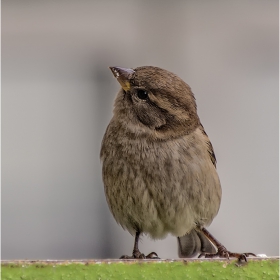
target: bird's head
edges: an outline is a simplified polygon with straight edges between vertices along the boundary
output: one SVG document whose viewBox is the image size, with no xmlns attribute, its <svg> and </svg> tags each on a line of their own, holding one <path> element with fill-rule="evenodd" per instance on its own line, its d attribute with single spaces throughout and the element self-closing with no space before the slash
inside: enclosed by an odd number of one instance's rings
<svg viewBox="0 0 280 280">
<path fill-rule="evenodd" d="M 176 138 L 190 133 L 196 129 L 200 123 L 197 113 L 195 99 L 190 87 L 184 81 L 174 74 L 161 68 L 150 66 L 145 66 L 132 69 L 117 67 L 109 67 L 122 87 L 115 101 L 114 118 L 125 126 L 133 133 L 140 135 L 145 135 L 154 139 L 165 139 Z"/>
</svg>

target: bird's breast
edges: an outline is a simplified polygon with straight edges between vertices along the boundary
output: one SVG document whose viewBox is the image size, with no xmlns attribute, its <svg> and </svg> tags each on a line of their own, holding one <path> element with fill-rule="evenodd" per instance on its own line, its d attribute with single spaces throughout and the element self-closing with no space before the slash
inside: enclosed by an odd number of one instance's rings
<svg viewBox="0 0 280 280">
<path fill-rule="evenodd" d="M 210 158 L 200 130 L 196 130 L 191 134 L 174 140 L 154 142 L 135 137 L 123 137 L 117 133 L 111 133 L 107 131 L 102 145 L 101 156 L 103 163 L 103 175 L 106 197 L 110 208 L 117 222 L 132 233 L 136 230 L 148 233 L 155 238 L 160 238 L 169 233 L 180 236 L 191 230 L 197 224 L 206 225 L 210 223 L 218 211 L 221 197 L 221 189 L 219 179 L 215 168 Z"/>
</svg>

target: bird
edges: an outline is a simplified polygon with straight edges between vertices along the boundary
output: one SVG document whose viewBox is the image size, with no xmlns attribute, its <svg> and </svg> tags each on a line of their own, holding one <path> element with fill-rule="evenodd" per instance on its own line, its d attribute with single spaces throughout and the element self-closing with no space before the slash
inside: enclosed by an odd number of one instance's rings
<svg viewBox="0 0 280 280">
<path fill-rule="evenodd" d="M 113 116 L 107 128 L 102 141 L 100 154 L 105 195 L 110 210 L 117 223 L 135 237 L 132 256 L 124 255 L 120 258 L 129 259 L 159 258 L 155 251 L 147 255 L 140 252 L 138 243 L 141 235 L 147 235 L 154 239 L 163 239 L 168 234 L 174 235 L 177 239 L 179 258 L 208 257 L 233 257 L 247 261 L 247 257 L 255 254 L 251 253 L 233 253 L 229 251 L 206 229 L 211 223 L 219 211 L 222 194 L 221 184 L 216 169 L 216 159 L 213 147 L 199 119 L 195 97 L 189 85 L 173 73 L 161 68 L 153 66 L 143 66 L 135 68 L 116 67 L 109 67 L 121 87 L 116 97 L 114 105 Z"/>
</svg>

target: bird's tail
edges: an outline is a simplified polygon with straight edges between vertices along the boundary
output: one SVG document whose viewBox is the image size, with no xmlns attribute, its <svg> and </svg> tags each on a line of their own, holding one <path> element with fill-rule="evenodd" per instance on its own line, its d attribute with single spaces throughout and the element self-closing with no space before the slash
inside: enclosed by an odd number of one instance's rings
<svg viewBox="0 0 280 280">
<path fill-rule="evenodd" d="M 198 229 L 194 229 L 185 235 L 177 238 L 178 242 L 178 254 L 180 258 L 191 258 L 196 256 L 201 253 L 208 253 L 213 254 L 217 252 L 217 248 L 216 247 L 206 236 L 203 232 Z"/>
</svg>

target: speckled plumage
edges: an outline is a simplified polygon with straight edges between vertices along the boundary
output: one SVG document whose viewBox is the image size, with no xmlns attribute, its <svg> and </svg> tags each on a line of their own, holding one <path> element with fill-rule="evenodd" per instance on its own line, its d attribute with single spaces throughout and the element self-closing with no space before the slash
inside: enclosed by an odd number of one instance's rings
<svg viewBox="0 0 280 280">
<path fill-rule="evenodd" d="M 108 126 L 102 142 L 101 157 L 103 164 L 103 179 L 107 202 L 114 217 L 119 224 L 133 235 L 137 232 L 147 234 L 156 239 L 163 238 L 169 233 L 175 236 L 180 237 L 209 225 L 218 212 L 221 199 L 221 188 L 216 169 L 216 160 L 212 146 L 197 115 L 195 99 L 189 86 L 176 75 L 160 68 L 148 66 L 136 68 L 124 77 L 125 82 L 119 79 L 122 73 L 116 76 L 123 87 L 119 92 L 116 98 L 113 117 Z M 142 100 L 138 96 L 141 90 L 146 92 L 148 97 Z M 198 253 L 203 249 L 199 243 L 193 253 Z M 193 256 L 193 254 L 182 252 L 181 256 Z"/>
</svg>

